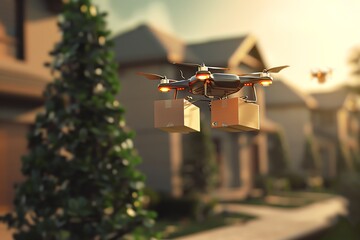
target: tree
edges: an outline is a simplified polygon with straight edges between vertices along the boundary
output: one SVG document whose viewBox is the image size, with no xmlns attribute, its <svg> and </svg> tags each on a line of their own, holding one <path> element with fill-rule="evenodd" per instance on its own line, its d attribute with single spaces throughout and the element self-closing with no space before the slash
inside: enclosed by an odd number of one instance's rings
<svg viewBox="0 0 360 240">
<path fill-rule="evenodd" d="M 193 133 L 185 138 L 185 154 L 182 168 L 183 186 L 183 191 L 184 195 L 201 194 L 206 194 L 216 187 L 217 180 L 217 176 L 216 157 L 214 145 L 212 141 L 209 128 L 205 126 L 205 124 L 201 123 L 201 131 L 199 132 Z"/>
<path fill-rule="evenodd" d="M 269 135 L 269 142 L 271 142 L 268 152 L 270 159 L 270 163 L 271 163 L 269 171 L 270 176 L 277 177 L 283 177 L 289 170 L 289 158 L 286 144 L 284 139 L 284 135 L 282 131 L 280 130 L 274 133 L 270 134 Z"/>
<path fill-rule="evenodd" d="M 14 238 L 18 240 L 41 239 L 51 240 L 70 239 L 74 240 L 93 239 L 119 239 L 139 228 L 148 229 L 153 223 L 154 214 L 143 209 L 142 203 L 144 182 L 144 176 L 134 168 L 140 161 L 134 150 L 132 141 L 133 133 L 127 130 L 124 120 L 124 110 L 115 97 L 119 89 L 119 84 L 112 46 L 104 18 L 105 13 L 99 13 L 97 8 L 91 4 L 91 0 L 64 0 L 63 12 L 59 21 L 59 26 L 62 32 L 62 38 L 51 53 L 53 60 L 49 65 L 55 80 L 47 86 L 44 92 L 45 102 L 45 112 L 37 116 L 36 121 L 28 136 L 29 154 L 22 159 L 22 173 L 26 176 L 26 180 L 17 186 L 14 203 L 15 211 L 0 218 L 15 230 Z"/>
<path fill-rule="evenodd" d="M 212 212 L 215 202 L 213 198 L 209 196 L 212 190 L 216 187 L 217 181 L 217 177 L 216 154 L 209 127 L 201 122 L 201 132 L 193 133 L 185 138 L 184 147 L 185 145 L 185 154 L 182 167 L 183 193 L 185 198 L 192 199 L 195 204 L 193 211 L 193 214 L 197 220 L 203 220 L 206 216 Z"/>
<path fill-rule="evenodd" d="M 307 135 L 305 140 L 305 144 L 304 155 L 302 165 L 303 169 L 311 176 L 321 176 L 321 156 L 319 155 L 317 147 L 316 142 L 313 136 L 309 135 Z"/>
<path fill-rule="evenodd" d="M 343 146 L 339 143 L 339 151 L 338 164 L 340 164 L 338 168 L 341 174 L 338 186 L 338 192 L 345 197 L 348 203 L 347 206 L 348 218 L 352 224 L 355 231 L 360 235 L 360 193 L 359 189 L 360 185 L 360 171 L 358 163 L 359 153 L 354 153 L 352 157 L 350 152 L 346 152 Z M 348 89 L 354 92 L 358 95 L 360 94 L 360 45 L 353 48 L 349 56 L 348 62 L 350 69 Z M 352 168 L 347 159 L 353 157 L 355 165 Z M 360 135 L 358 132 L 358 145 L 360 142 Z"/>
</svg>

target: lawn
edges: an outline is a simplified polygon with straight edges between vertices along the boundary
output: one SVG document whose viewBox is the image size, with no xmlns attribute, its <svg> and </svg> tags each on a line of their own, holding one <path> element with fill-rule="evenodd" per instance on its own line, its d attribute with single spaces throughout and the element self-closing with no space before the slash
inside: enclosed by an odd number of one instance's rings
<svg viewBox="0 0 360 240">
<path fill-rule="evenodd" d="M 360 238 L 360 231 L 354 226 L 345 218 L 343 217 L 339 217 L 336 223 L 331 227 L 320 232 L 321 233 L 316 233 L 310 236 L 306 237 L 300 240 L 342 240 L 340 239 L 349 240 L 359 240 Z"/>
<path fill-rule="evenodd" d="M 155 226 L 155 230 L 162 233 L 162 237 L 167 239 L 174 238 L 186 235 L 208 230 L 224 226 L 236 224 L 244 224 L 249 221 L 256 217 L 251 215 L 246 214 L 236 213 L 219 213 L 209 217 L 203 221 L 196 221 L 189 218 L 185 218 L 177 220 L 168 220 L 166 219 L 158 220 Z"/>
</svg>

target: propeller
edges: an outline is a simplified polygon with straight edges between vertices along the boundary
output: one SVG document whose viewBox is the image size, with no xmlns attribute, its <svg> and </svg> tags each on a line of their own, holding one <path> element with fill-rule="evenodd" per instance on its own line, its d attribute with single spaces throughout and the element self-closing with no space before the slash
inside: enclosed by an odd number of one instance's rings
<svg viewBox="0 0 360 240">
<path fill-rule="evenodd" d="M 160 74 L 147 73 L 141 72 L 137 72 L 138 75 L 141 75 L 145 77 L 150 80 L 159 80 L 167 78 L 165 77 L 167 76 L 158 75 Z"/>
<path fill-rule="evenodd" d="M 157 74 L 151 73 L 137 72 L 137 74 L 145 77 L 150 80 L 169 80 L 169 82 L 176 82 L 176 80 L 170 79 L 169 79 L 165 76 L 164 76 Z"/>
<path fill-rule="evenodd" d="M 206 66 L 204 63 L 200 64 L 194 63 L 183 63 L 173 62 L 173 64 L 177 65 L 188 66 L 201 68 L 212 69 L 227 70 L 229 70 L 229 68 L 223 67 L 210 66 Z"/>
<path fill-rule="evenodd" d="M 280 66 L 269 68 L 270 69 L 265 69 L 261 72 L 258 72 L 243 74 L 238 75 L 240 76 L 253 75 L 257 75 L 265 73 L 277 73 L 281 71 L 283 69 L 289 67 L 289 65 L 282 65 L 284 66 Z"/>
<path fill-rule="evenodd" d="M 282 65 L 284 66 L 280 66 L 267 69 L 264 69 L 264 72 L 277 73 L 281 71 L 283 69 L 289 67 L 289 65 Z"/>
</svg>

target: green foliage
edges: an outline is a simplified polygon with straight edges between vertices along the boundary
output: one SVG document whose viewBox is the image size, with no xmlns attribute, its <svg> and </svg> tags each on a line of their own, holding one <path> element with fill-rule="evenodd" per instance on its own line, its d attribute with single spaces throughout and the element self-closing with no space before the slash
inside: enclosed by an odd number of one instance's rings
<svg viewBox="0 0 360 240">
<path fill-rule="evenodd" d="M 194 218 L 196 215 L 196 207 L 199 200 L 194 198 L 186 197 L 179 198 L 173 197 L 167 194 L 163 193 L 156 197 L 158 199 L 150 205 L 150 208 L 157 212 L 159 219 L 169 219 L 176 220 L 184 218 Z"/>
<path fill-rule="evenodd" d="M 167 220 L 161 220 L 156 223 L 156 228 L 163 232 L 163 239 L 172 239 L 185 236 L 190 234 L 194 234 L 205 231 L 208 231 L 215 228 L 228 226 L 235 224 L 243 224 L 248 221 L 255 219 L 255 216 L 250 215 L 241 213 L 236 213 L 225 212 L 217 214 L 208 217 L 205 221 L 200 222 L 189 219 Z"/>
<path fill-rule="evenodd" d="M 303 190 L 307 188 L 306 179 L 300 174 L 298 174 L 294 172 L 289 171 L 282 174 L 282 175 L 278 177 L 266 176 L 262 176 L 260 175 L 255 178 L 255 187 L 263 190 L 265 194 L 270 194 L 282 191 L 297 190 Z"/>
<path fill-rule="evenodd" d="M 306 170 L 309 175 L 316 176 L 321 175 L 321 158 L 317 150 L 314 138 L 312 136 L 308 135 L 306 137 L 304 157 L 302 163 L 302 167 Z"/>
<path fill-rule="evenodd" d="M 191 216 L 195 217 L 196 220 L 201 221 L 211 214 L 215 205 L 214 199 L 210 198 L 209 195 L 216 186 L 217 182 L 217 175 L 216 154 L 214 144 L 211 137 L 209 127 L 202 123 L 201 124 L 201 132 L 193 133 L 185 139 L 185 154 L 182 167 L 183 191 L 184 197 L 191 200 L 194 204 L 194 208 L 191 208 Z"/>
<path fill-rule="evenodd" d="M 342 173 L 339 183 L 338 188 L 338 192 L 346 198 L 348 202 L 347 207 L 349 220 L 358 230 L 359 235 L 360 233 L 360 173 L 348 172 L 343 174 Z"/>
<path fill-rule="evenodd" d="M 346 218 L 342 216 L 338 216 L 336 220 L 336 221 L 335 225 L 328 229 L 318 234 L 313 237 L 309 237 L 309 240 L 311 239 L 322 240 L 337 240 L 341 239 L 352 240 L 356 240 L 360 239 L 360 231 L 357 229 L 360 229 L 359 227 L 357 228 L 350 223 Z"/>
<path fill-rule="evenodd" d="M 354 171 L 359 170 L 359 154 L 357 150 L 352 149 L 348 147 L 345 143 L 339 142 L 337 148 L 337 170 L 341 173 L 352 172 L 356 172 Z"/>
<path fill-rule="evenodd" d="M 304 176 L 298 173 L 294 172 L 289 172 L 285 174 L 284 177 L 285 178 L 288 180 L 290 189 L 293 190 L 304 190 L 307 186 L 306 180 Z"/>
<path fill-rule="evenodd" d="M 99 12 L 90 0 L 66 0 L 64 6 L 64 10 L 59 19 L 59 26 L 62 32 L 62 39 L 51 53 L 53 60 L 49 65 L 55 80 L 47 86 L 45 92 L 45 112 L 37 116 L 36 121 L 28 137 L 29 154 L 22 159 L 22 172 L 27 179 L 17 187 L 14 203 L 16 211 L 0 218 L 11 228 L 15 229 L 14 239 L 19 240 L 39 239 L 54 240 L 119 239 L 139 228 L 148 229 L 154 224 L 154 213 L 143 210 L 143 196 L 144 176 L 134 168 L 140 161 L 133 148 L 132 133 L 127 130 L 124 120 L 124 110 L 115 98 L 119 88 L 117 68 L 109 39 L 110 32 L 106 30 L 105 14 Z"/>
<path fill-rule="evenodd" d="M 201 132 L 193 133 L 185 138 L 184 147 L 185 145 L 185 154 L 182 168 L 183 186 L 183 192 L 185 196 L 197 194 L 204 194 L 208 193 L 216 187 L 217 181 L 217 176 L 216 155 L 214 145 L 211 137 L 209 128 L 205 124 L 201 124 Z"/>
<path fill-rule="evenodd" d="M 269 142 L 271 142 L 271 145 L 268 150 L 268 154 L 270 159 L 269 163 L 270 161 L 269 175 L 276 177 L 279 177 L 283 175 L 289 168 L 289 161 L 290 163 L 288 152 L 286 148 L 286 144 L 284 138 L 283 133 L 279 131 L 276 132 L 268 135 Z"/>
<path fill-rule="evenodd" d="M 343 219 L 340 219 L 339 227 L 341 231 L 351 233 L 354 229 L 354 233 L 345 237 L 348 239 L 359 239 L 360 235 L 360 172 L 359 151 L 357 150 L 346 148 L 344 144 L 340 143 L 338 144 L 337 169 L 341 174 L 337 188 L 338 192 L 345 197 L 348 202 L 347 207 L 348 217 L 349 223 Z M 360 92 L 360 49 L 358 45 L 352 49 L 350 56 L 349 54 L 348 62 L 350 69 L 349 79 L 353 81 L 345 87 L 359 96 Z M 360 135 L 357 134 L 358 145 L 360 140 Z"/>
</svg>

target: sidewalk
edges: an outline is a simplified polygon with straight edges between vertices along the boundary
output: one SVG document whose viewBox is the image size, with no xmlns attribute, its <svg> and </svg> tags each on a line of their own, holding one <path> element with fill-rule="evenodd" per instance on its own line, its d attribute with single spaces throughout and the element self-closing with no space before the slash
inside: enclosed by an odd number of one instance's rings
<svg viewBox="0 0 360 240">
<path fill-rule="evenodd" d="M 240 225 L 234 225 L 211 230 L 179 238 L 177 240 L 243 240 L 286 240 L 299 238 L 327 227 L 331 224 L 331 218 L 339 214 L 345 214 L 345 200 L 340 197 L 335 197 L 330 199 L 318 202 L 301 208 L 291 209 L 284 209 L 264 206 L 260 206 L 237 204 L 224 204 L 222 209 L 232 212 L 238 212 L 247 213 L 258 216 L 258 218 L 246 224 Z"/>
</svg>

